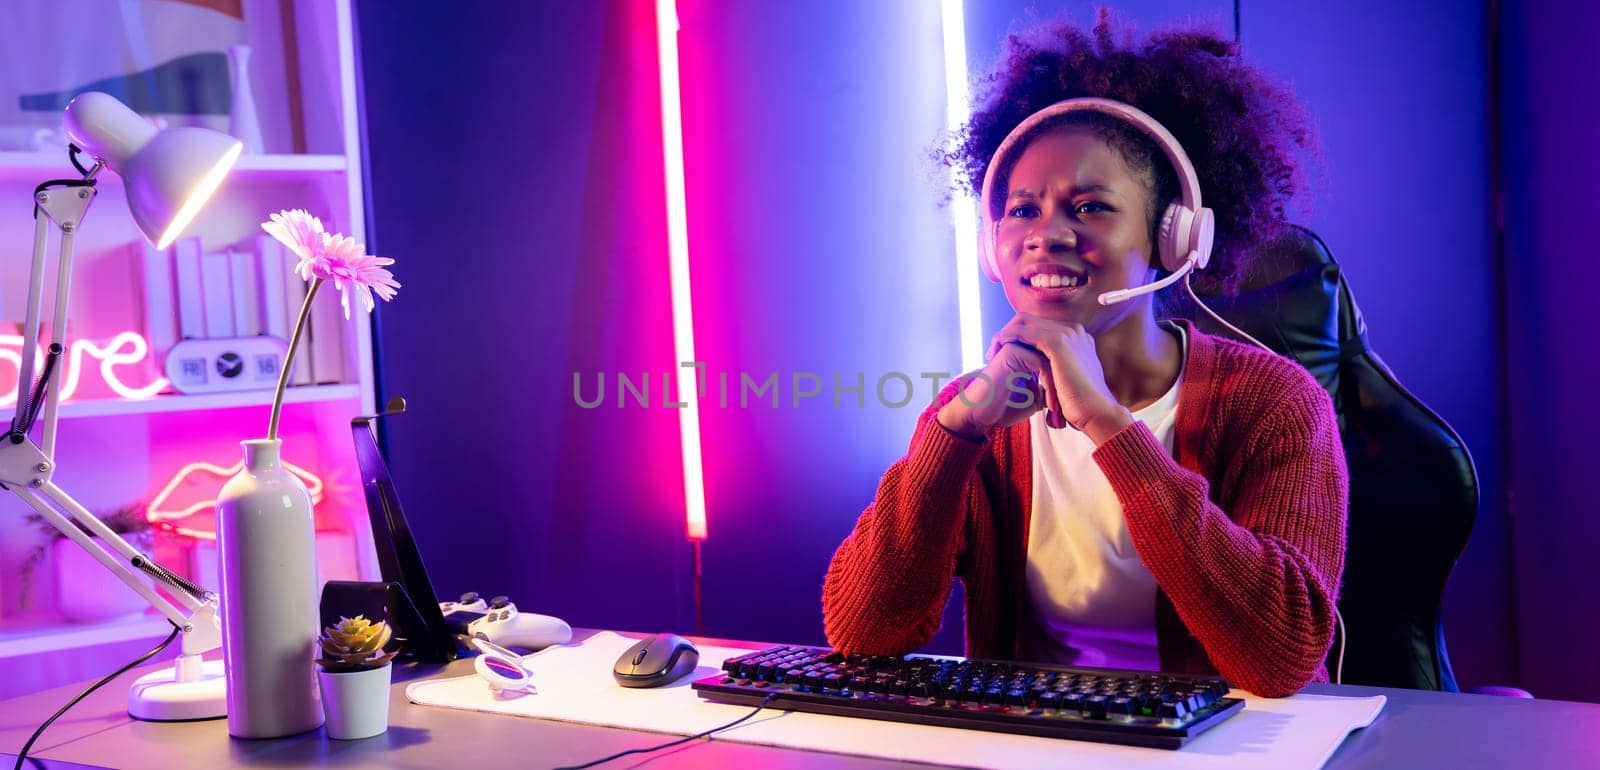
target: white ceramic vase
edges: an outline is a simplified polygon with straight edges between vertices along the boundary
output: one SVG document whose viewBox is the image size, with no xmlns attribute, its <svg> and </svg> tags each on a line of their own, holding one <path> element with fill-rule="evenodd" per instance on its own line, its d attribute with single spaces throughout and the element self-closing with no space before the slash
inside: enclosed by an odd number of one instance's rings
<svg viewBox="0 0 1600 770">
<path fill-rule="evenodd" d="M 244 440 L 244 469 L 224 485 L 217 506 L 223 649 L 227 681 L 229 734 L 241 738 L 274 738 L 300 733 L 317 728 L 324 720 L 314 676 L 320 623 L 316 592 L 315 540 L 311 498 L 303 483 L 280 463 L 281 439 Z"/>
<path fill-rule="evenodd" d="M 245 153 L 260 154 L 265 151 L 258 114 L 248 73 L 251 46 L 241 44 L 229 46 L 227 50 L 230 63 L 232 91 L 229 126 L 229 133 L 243 143 Z"/>
<path fill-rule="evenodd" d="M 318 678 L 326 719 L 326 731 L 329 738 L 341 740 L 355 740 L 379 735 L 387 730 L 392 666 L 387 664 L 377 668 L 348 672 L 318 671 Z"/>
</svg>

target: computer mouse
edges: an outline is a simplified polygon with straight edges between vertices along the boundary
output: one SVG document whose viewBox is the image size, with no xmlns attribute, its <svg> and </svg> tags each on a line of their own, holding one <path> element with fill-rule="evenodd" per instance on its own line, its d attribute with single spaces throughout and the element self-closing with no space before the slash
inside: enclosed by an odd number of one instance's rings
<svg viewBox="0 0 1600 770">
<path fill-rule="evenodd" d="M 678 636 L 669 634 L 658 634 L 646 638 L 629 648 L 617 661 L 614 667 L 613 674 L 617 682 L 624 687 L 643 688 L 667 685 L 694 671 L 698 663 L 699 651 L 688 641 Z"/>
</svg>

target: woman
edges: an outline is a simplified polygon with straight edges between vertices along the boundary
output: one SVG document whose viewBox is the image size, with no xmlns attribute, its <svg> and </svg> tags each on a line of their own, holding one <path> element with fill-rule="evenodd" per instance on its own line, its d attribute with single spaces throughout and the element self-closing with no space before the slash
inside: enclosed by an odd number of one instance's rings
<svg viewBox="0 0 1600 770">
<path fill-rule="evenodd" d="M 1178 239 L 1162 254 L 1163 219 L 1188 179 L 1199 178 L 1216 218 L 1216 254 L 1207 278 L 1227 284 L 1253 249 L 1284 231 L 1286 206 L 1299 184 L 1296 155 L 1312 142 L 1306 119 L 1290 98 L 1241 62 L 1235 44 L 1202 31 L 1161 34 L 1138 46 L 1118 47 L 1104 13 L 1091 36 L 1059 25 L 1026 40 L 1013 37 L 985 109 L 974 115 L 950 161 L 967 173 L 985 206 L 986 269 L 1001 282 L 1016 315 L 994 338 L 987 367 L 948 386 L 919 419 L 909 453 L 886 471 L 875 498 L 833 558 L 823 590 L 825 625 L 830 644 L 848 652 L 899 654 L 925 644 L 937 628 L 954 578 L 965 583 L 968 656 L 1221 675 L 1262 696 L 1283 696 L 1327 675 L 1323 662 L 1331 641 L 1344 548 L 1347 478 L 1335 417 L 1326 393 L 1298 365 L 1254 347 L 1204 334 L 1184 323 L 1158 322 L 1151 294 L 1113 300 L 1210 251 L 1209 238 Z M 1083 96 L 1114 100 L 1139 110 L 1067 102 Z M 1141 120 L 1170 129 L 1169 150 Z"/>
</svg>

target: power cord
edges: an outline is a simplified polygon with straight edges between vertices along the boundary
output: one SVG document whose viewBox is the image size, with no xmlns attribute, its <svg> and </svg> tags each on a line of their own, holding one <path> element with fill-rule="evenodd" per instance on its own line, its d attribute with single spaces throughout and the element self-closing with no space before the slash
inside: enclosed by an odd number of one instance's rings
<svg viewBox="0 0 1600 770">
<path fill-rule="evenodd" d="M 766 696 L 764 700 L 748 714 L 730 723 L 690 736 L 652 747 L 628 750 L 580 765 L 556 768 L 553 770 L 583 770 L 626 756 L 634 754 L 650 753 L 699 739 L 734 727 L 754 717 L 770 704 L 778 693 L 774 692 Z"/>
<path fill-rule="evenodd" d="M 1183 280 L 1183 285 L 1192 301 L 1219 323 L 1237 335 L 1264 350 L 1275 355 L 1281 355 L 1241 329 L 1223 318 L 1203 302 L 1193 289 L 1189 279 L 1189 274 L 1185 273 Z"/>
<path fill-rule="evenodd" d="M 40 725 L 21 748 L 17 756 L 14 770 L 21 770 L 30 749 L 48 727 L 70 709 L 99 688 L 160 653 L 176 639 L 180 630 L 176 624 L 172 624 L 173 630 L 166 639 L 147 652 L 91 685 L 69 701 Z"/>
</svg>

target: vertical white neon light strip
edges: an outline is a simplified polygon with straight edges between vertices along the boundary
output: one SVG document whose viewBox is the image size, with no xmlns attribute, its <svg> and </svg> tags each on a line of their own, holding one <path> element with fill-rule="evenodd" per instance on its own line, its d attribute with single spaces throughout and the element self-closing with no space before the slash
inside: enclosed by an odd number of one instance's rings
<svg viewBox="0 0 1600 770">
<path fill-rule="evenodd" d="M 953 215 L 960 332 L 960 345 L 963 372 L 982 368 L 985 348 L 982 338 L 977 247 L 978 229 L 976 203 L 968 194 L 957 193 L 951 203 Z M 947 102 L 947 129 L 958 130 L 969 117 L 970 108 L 963 0 L 942 0 L 942 22 Z"/>
<path fill-rule="evenodd" d="M 657 0 L 656 8 L 669 250 L 675 362 L 695 362 L 686 214 L 686 204 L 677 34 L 679 29 L 675 0 Z M 698 408 L 697 369 L 678 366 L 678 398 L 688 405 L 680 411 L 680 432 L 686 506 L 686 535 L 692 541 L 704 540 L 707 535 L 706 516 Z"/>
</svg>

